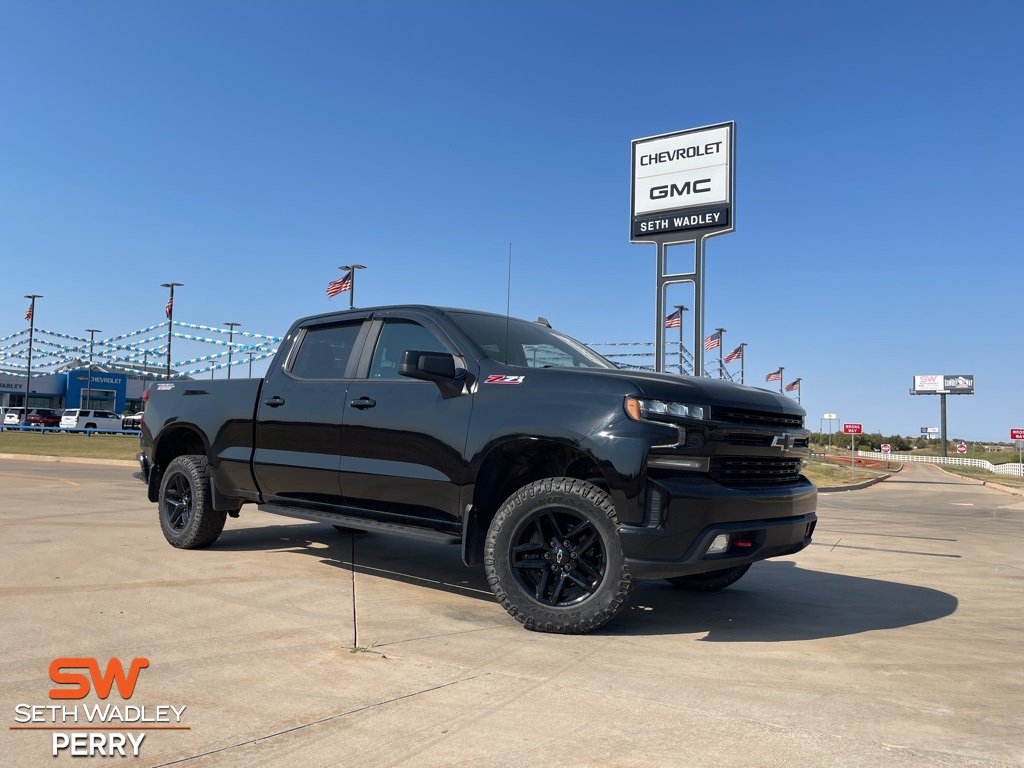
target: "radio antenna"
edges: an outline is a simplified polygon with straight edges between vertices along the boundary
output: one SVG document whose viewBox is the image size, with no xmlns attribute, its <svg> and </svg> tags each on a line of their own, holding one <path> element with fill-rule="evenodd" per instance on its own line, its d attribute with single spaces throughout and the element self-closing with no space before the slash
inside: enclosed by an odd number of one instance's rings
<svg viewBox="0 0 1024 768">
<path fill-rule="evenodd" d="M 509 243 L 508 260 L 507 291 L 506 318 L 505 358 L 505 364 L 508 365 L 509 347 L 510 308 L 511 284 L 512 256 L 512 242 Z"/>
</svg>

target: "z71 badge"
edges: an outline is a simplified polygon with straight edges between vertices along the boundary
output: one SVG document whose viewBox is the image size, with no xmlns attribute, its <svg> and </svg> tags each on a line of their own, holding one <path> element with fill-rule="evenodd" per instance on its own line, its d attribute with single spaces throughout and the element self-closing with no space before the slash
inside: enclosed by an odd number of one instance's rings
<svg viewBox="0 0 1024 768">
<path fill-rule="evenodd" d="M 510 384 L 517 385 L 523 383 L 525 379 L 525 375 L 515 376 L 489 375 L 484 382 L 486 384 Z"/>
</svg>

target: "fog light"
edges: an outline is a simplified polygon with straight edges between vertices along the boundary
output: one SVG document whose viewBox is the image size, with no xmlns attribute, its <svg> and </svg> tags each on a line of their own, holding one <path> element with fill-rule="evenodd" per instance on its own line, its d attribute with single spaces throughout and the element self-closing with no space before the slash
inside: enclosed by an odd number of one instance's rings
<svg viewBox="0 0 1024 768">
<path fill-rule="evenodd" d="M 721 534 L 717 535 L 708 549 L 706 554 L 718 554 L 727 551 L 729 547 L 729 534 Z"/>
</svg>

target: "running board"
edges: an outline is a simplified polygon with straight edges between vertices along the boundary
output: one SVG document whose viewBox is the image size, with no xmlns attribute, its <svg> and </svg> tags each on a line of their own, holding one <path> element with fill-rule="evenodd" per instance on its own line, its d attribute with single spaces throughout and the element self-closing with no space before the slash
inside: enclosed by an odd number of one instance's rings
<svg viewBox="0 0 1024 768">
<path fill-rule="evenodd" d="M 461 543 L 461 537 L 455 534 L 426 529 L 416 528 L 341 514 L 274 504 L 260 504 L 257 509 L 264 512 L 302 519 L 370 532 L 375 532 L 436 543 L 453 544 Z"/>
</svg>

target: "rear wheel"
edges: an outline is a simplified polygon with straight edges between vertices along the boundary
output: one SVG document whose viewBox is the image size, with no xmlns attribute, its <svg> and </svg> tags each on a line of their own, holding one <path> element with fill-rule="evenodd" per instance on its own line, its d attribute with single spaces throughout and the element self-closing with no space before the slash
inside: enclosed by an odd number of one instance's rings
<svg viewBox="0 0 1024 768">
<path fill-rule="evenodd" d="M 519 490 L 501 506 L 490 525 L 485 543 L 484 562 L 488 581 L 497 599 L 514 618 L 530 630 L 568 634 L 580 634 L 598 628 L 613 618 L 625 605 L 634 583 L 623 555 L 617 529 L 618 523 L 611 498 L 596 486 L 576 479 L 560 477 L 538 481 Z"/>
<path fill-rule="evenodd" d="M 750 564 L 747 564 L 726 569 L 696 574 L 667 578 L 668 582 L 679 588 L 690 591 L 712 592 L 726 588 L 740 579 L 750 569 Z"/>
<path fill-rule="evenodd" d="M 176 458 L 170 462 L 162 478 L 158 502 L 158 511 L 162 531 L 168 542 L 177 548 L 196 549 L 208 546 L 215 542 L 224 528 L 227 512 L 213 510 L 208 466 L 206 457 L 197 455 L 184 455 Z"/>
</svg>

